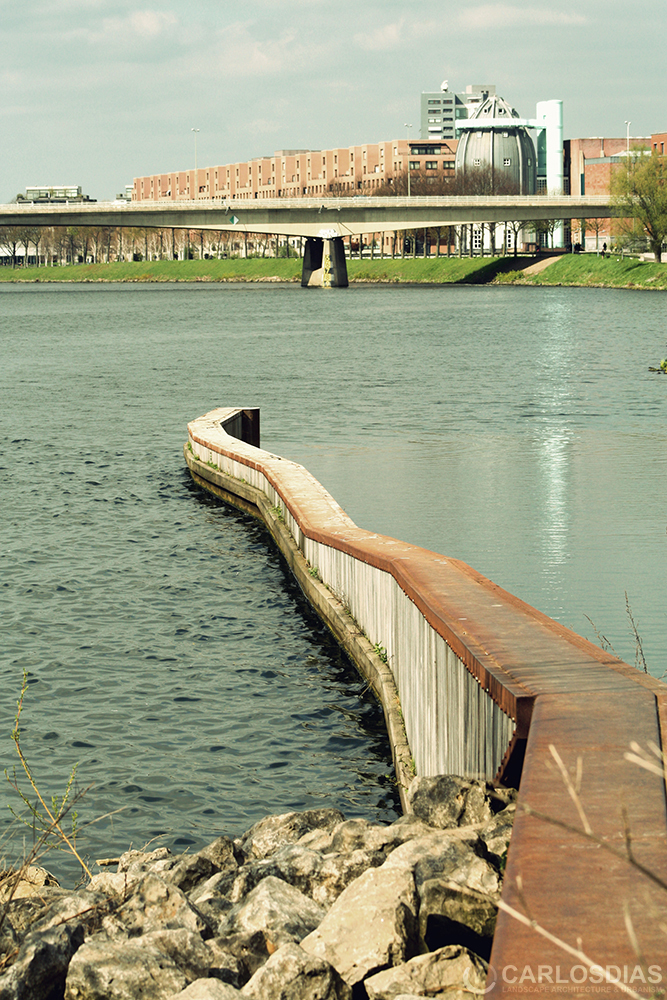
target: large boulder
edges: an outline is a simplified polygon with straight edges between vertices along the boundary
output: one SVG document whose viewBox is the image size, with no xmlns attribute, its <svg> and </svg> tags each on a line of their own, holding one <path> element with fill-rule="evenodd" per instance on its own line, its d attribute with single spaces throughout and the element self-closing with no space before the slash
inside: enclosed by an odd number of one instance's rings
<svg viewBox="0 0 667 1000">
<path fill-rule="evenodd" d="M 157 944 L 151 944 L 141 939 L 111 941 L 102 936 L 90 940 L 78 950 L 72 959 L 67 976 L 64 1000 L 164 1000 L 172 994 L 181 991 L 190 980 L 173 959 L 167 956 Z"/>
<path fill-rule="evenodd" d="M 488 823 L 495 812 L 502 808 L 504 795 L 498 796 L 490 783 L 448 775 L 440 775 L 431 777 L 418 777 L 410 784 L 407 795 L 410 811 L 419 819 L 431 826 L 444 829 L 457 826 L 467 826 Z"/>
<path fill-rule="evenodd" d="M 369 1000 L 393 1000 L 403 994 L 413 994 L 417 996 L 445 997 L 449 1000 L 470 1000 L 471 995 L 484 993 L 487 967 L 477 956 L 458 946 L 449 946 L 427 954 L 420 955 L 401 965 L 380 972 L 366 979 L 364 984 Z"/>
<path fill-rule="evenodd" d="M 352 1000 L 352 991 L 330 964 L 323 960 L 308 954 L 296 944 L 285 944 L 279 948 L 253 976 L 242 990 L 243 995 L 254 1000 Z"/>
<path fill-rule="evenodd" d="M 174 994 L 167 1000 L 242 1000 L 242 994 L 233 987 L 214 978 L 203 978 L 195 981 L 178 994 Z"/>
<path fill-rule="evenodd" d="M 27 934 L 12 966 L 0 976 L 0 1000 L 48 1000 L 62 994 L 70 961 L 82 944 L 85 935 L 82 922 L 72 922 L 46 928 Z"/>
<path fill-rule="evenodd" d="M 497 915 L 497 896 L 491 896 L 470 889 L 464 885 L 437 879 L 425 881 L 420 888 L 419 926 L 421 940 L 430 951 L 451 944 L 463 945 L 485 959 L 489 959 Z"/>
<path fill-rule="evenodd" d="M 10 869 L 0 872 L 0 903 L 4 903 L 11 899 L 15 900 L 36 896 L 45 898 L 49 895 L 44 891 L 50 888 L 57 888 L 60 884 L 54 875 L 44 868 L 36 865 L 26 865 L 16 870 Z"/>
<path fill-rule="evenodd" d="M 168 883 L 152 872 L 147 874 L 132 887 L 131 893 L 114 912 L 104 918 L 102 926 L 109 937 L 135 937 L 152 930 L 163 929 L 183 929 L 207 936 L 212 936 L 209 925 L 202 915 L 177 886 Z"/>
<path fill-rule="evenodd" d="M 268 856 L 286 844 L 296 842 L 307 833 L 314 830 L 330 832 L 337 824 L 344 820 L 344 816 L 337 809 L 318 809 L 268 816 L 252 826 L 241 838 L 240 846 L 244 854 L 250 858 L 260 859 Z"/>
<path fill-rule="evenodd" d="M 349 885 L 337 899 L 320 925 L 300 943 L 303 950 L 330 963 L 351 987 L 373 972 L 393 965 L 402 964 L 417 951 L 417 901 L 413 875 L 408 869 L 400 867 L 390 869 L 385 866 L 367 871 Z"/>
<path fill-rule="evenodd" d="M 270 952 L 286 942 L 299 942 L 321 922 L 326 912 L 311 899 L 289 884 L 273 876 L 269 876 L 260 882 L 258 886 L 249 893 L 245 900 L 233 908 L 218 930 L 219 937 L 238 933 L 252 934 L 259 931 L 264 934 Z"/>
</svg>

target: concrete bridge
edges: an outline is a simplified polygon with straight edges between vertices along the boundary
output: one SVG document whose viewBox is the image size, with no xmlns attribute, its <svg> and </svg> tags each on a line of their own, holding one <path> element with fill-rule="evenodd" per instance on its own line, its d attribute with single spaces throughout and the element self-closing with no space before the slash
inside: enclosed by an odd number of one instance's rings
<svg viewBox="0 0 667 1000">
<path fill-rule="evenodd" d="M 0 206 L 0 226 L 72 226 L 203 229 L 307 238 L 302 284 L 328 284 L 342 286 L 347 284 L 343 238 L 365 234 L 466 225 L 521 221 L 527 223 L 548 219 L 607 218 L 615 214 L 609 195 L 582 196 L 442 196 L 208 200 L 74 203 L 53 205 L 24 203 Z"/>
</svg>

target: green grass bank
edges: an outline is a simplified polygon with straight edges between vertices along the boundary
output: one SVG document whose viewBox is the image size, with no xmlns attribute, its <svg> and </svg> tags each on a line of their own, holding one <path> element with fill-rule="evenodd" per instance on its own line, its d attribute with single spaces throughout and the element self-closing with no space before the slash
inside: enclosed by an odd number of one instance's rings
<svg viewBox="0 0 667 1000">
<path fill-rule="evenodd" d="M 667 288 L 667 264 L 644 263 L 633 258 L 599 257 L 592 255 L 564 255 L 536 275 L 526 275 L 522 269 L 534 262 L 534 258 L 522 257 L 471 258 L 445 257 L 361 260 L 353 258 L 347 261 L 350 282 L 453 284 L 459 283 L 476 284 L 494 283 L 533 285 L 559 285 L 661 289 Z M 21 282 L 243 282 L 301 281 L 301 260 L 294 258 L 247 259 L 135 262 L 20 268 L 0 267 L 0 281 Z"/>
<path fill-rule="evenodd" d="M 0 268 L 0 280 L 8 281 L 143 282 L 163 282 L 301 281 L 301 259 L 266 258 L 262 259 L 194 260 L 182 261 L 120 262 L 50 267 Z M 351 281 L 402 283 L 408 282 L 427 283 L 486 282 L 492 280 L 499 269 L 507 266 L 507 261 L 500 258 L 442 258 L 419 258 L 363 260 L 351 258 L 348 262 L 348 276 Z"/>
<path fill-rule="evenodd" d="M 507 283 L 529 285 L 553 285 L 587 287 L 611 287 L 641 289 L 667 289 L 667 263 L 643 262 L 634 258 L 621 258 L 617 256 L 576 255 L 568 254 L 561 257 L 542 271 L 534 275 L 527 275 L 515 268 L 499 274 L 493 279 L 498 283 Z"/>
</svg>

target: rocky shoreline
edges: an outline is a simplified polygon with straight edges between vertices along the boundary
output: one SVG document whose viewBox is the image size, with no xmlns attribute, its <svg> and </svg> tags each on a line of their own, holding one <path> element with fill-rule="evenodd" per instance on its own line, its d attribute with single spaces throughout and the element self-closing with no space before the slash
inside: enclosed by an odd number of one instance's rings
<svg viewBox="0 0 667 1000">
<path fill-rule="evenodd" d="M 504 868 L 515 810 L 515 792 L 486 783 L 450 776 L 414 779 L 408 793 L 409 813 L 387 827 L 359 819 L 346 820 L 335 808 L 265 817 L 235 841 L 223 835 L 196 854 L 172 854 L 165 846 L 153 851 L 130 850 L 78 891 L 60 888 L 44 869 L 25 872 L 20 883 L 4 874 L 5 901 L 0 903 L 0 1000 L 304 1000 L 393 1000 L 427 996 L 461 1000 L 484 988 Z"/>
</svg>

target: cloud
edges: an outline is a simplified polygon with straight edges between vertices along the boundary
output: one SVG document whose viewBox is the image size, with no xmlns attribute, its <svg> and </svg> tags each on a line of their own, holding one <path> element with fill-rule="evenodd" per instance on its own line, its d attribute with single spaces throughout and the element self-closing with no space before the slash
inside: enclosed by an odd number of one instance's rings
<svg viewBox="0 0 667 1000">
<path fill-rule="evenodd" d="M 134 11 L 123 17 L 102 18 L 101 25 L 87 29 L 80 29 L 86 41 L 96 44 L 114 42 L 120 39 L 126 42 L 139 39 L 148 40 L 153 40 L 174 28 L 178 23 L 178 19 L 175 13 L 152 10 L 144 10 Z"/>
<path fill-rule="evenodd" d="M 178 23 L 177 17 L 172 13 L 167 13 L 147 10 L 135 12 L 130 15 L 128 20 L 131 28 L 134 32 L 145 37 L 149 37 L 161 34 L 165 30 Z"/>
<path fill-rule="evenodd" d="M 402 17 L 398 20 L 379 26 L 375 26 L 367 31 L 355 33 L 353 37 L 354 45 L 366 51 L 392 51 L 419 38 L 432 35 L 433 27 L 430 23 Z"/>
<path fill-rule="evenodd" d="M 202 38 L 197 50 L 191 46 L 191 52 L 175 62 L 170 71 L 182 78 L 197 79 L 203 76 L 208 80 L 213 72 L 217 79 L 249 79 L 257 81 L 283 74 L 285 79 L 294 78 L 320 66 L 326 58 L 326 39 L 323 43 L 294 27 L 260 37 L 257 24 L 236 22 L 205 40 Z M 238 99 L 238 89 L 234 88 L 235 99 Z"/>
<path fill-rule="evenodd" d="M 494 29 L 512 27 L 541 26 L 580 26 L 587 23 L 587 18 L 578 13 L 557 10 L 552 7 L 521 7 L 503 3 L 490 3 L 466 9 L 459 14 L 458 22 L 462 27 L 477 29 Z"/>
<path fill-rule="evenodd" d="M 365 33 L 358 33 L 353 36 L 353 41 L 356 46 L 368 51 L 389 51 L 398 48 L 403 38 L 405 18 L 402 18 L 396 22 L 385 25 Z"/>
</svg>

